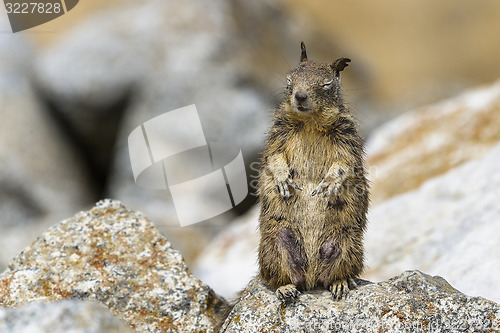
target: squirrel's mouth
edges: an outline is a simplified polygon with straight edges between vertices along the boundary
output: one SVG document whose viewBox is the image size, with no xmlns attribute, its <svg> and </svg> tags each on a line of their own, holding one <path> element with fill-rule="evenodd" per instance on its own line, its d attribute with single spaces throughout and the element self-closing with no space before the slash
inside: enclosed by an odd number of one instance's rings
<svg viewBox="0 0 500 333">
<path fill-rule="evenodd" d="M 298 111 L 303 112 L 308 112 L 310 109 L 306 107 L 301 104 L 299 105 L 297 105 L 296 108 Z"/>
</svg>

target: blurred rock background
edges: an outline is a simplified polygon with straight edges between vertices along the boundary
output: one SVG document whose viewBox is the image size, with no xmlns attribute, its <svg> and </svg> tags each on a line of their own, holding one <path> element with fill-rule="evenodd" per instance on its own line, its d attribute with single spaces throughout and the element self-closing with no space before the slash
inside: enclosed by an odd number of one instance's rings
<svg viewBox="0 0 500 333">
<path fill-rule="evenodd" d="M 240 274 L 234 267 L 251 267 L 253 258 L 243 262 L 237 254 L 251 253 L 252 243 L 240 244 L 237 240 L 255 240 L 254 228 L 235 223 L 236 232 L 219 234 L 236 216 L 244 214 L 254 203 L 252 195 L 235 210 L 206 222 L 182 229 L 177 226 L 176 216 L 168 194 L 139 188 L 133 180 L 127 148 L 127 135 L 141 123 L 165 112 L 196 103 L 208 142 L 229 140 L 241 145 L 247 166 L 257 160 L 269 121 L 268 112 L 279 102 L 286 72 L 298 63 L 300 40 L 306 41 L 310 59 L 327 62 L 346 55 L 354 61 L 344 75 L 346 94 L 370 146 L 368 152 L 373 185 L 374 209 L 388 201 L 418 188 L 429 179 L 442 175 L 466 162 L 485 157 L 498 140 L 500 113 L 495 93 L 475 94 L 473 99 L 454 100 L 455 107 L 438 103 L 429 108 L 423 106 L 461 94 L 478 86 L 486 85 L 497 91 L 493 82 L 500 78 L 500 45 L 497 34 L 500 29 L 500 3 L 495 0 L 476 2 L 450 0 L 407 2 L 392 0 L 375 3 L 365 0 L 353 2 L 337 1 L 260 0 L 251 2 L 242 0 L 186 1 L 175 0 L 117 1 L 82 0 L 72 11 L 53 21 L 21 33 L 11 34 L 4 8 L 0 7 L 0 271 L 21 250 L 51 225 L 89 207 L 100 198 L 113 197 L 146 214 L 178 249 L 206 282 L 215 286 L 224 277 L 247 282 L 252 270 Z M 468 226 L 455 230 L 451 241 L 472 236 L 478 257 L 500 243 L 497 234 L 488 234 L 481 226 L 481 234 L 474 238 Z M 414 222 L 387 219 L 384 229 L 390 239 L 407 232 L 411 243 Z M 446 215 L 452 222 L 456 212 L 450 205 L 468 205 L 452 196 L 446 205 L 437 205 L 434 216 Z M 439 224 L 439 220 L 420 213 L 429 209 L 423 200 L 406 212 Z M 393 261 L 389 260 L 391 269 L 384 273 L 384 259 L 373 268 L 381 274 L 367 276 L 375 279 L 394 272 Z M 225 263 L 207 258 L 213 248 L 233 258 Z M 441 274 L 437 265 L 432 267 L 460 289 L 446 274 L 459 271 L 458 266 L 448 265 Z M 498 229 L 500 218 L 493 211 L 483 223 Z M 419 262 L 404 261 L 396 269 L 418 269 Z M 411 109 L 415 110 L 378 129 L 383 124 Z M 488 263 L 498 262 L 498 253 L 490 253 Z M 411 249 L 404 242 L 399 245 L 411 258 Z M 475 225 L 474 217 L 466 217 L 465 226 Z M 368 246 L 373 257 L 377 257 L 377 246 Z M 251 213 L 238 218 L 243 221 L 254 219 Z M 254 169 L 247 167 L 248 177 L 256 176 Z M 467 249 L 464 245 L 457 248 L 457 256 Z M 488 238 L 487 247 L 481 248 L 483 237 Z M 457 171 L 456 181 L 465 175 Z"/>
</svg>

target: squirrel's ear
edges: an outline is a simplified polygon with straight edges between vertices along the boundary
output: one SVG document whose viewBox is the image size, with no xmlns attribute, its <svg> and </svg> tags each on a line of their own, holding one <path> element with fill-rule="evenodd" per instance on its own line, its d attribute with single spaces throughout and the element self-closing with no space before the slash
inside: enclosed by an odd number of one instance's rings
<svg viewBox="0 0 500 333">
<path fill-rule="evenodd" d="M 304 42 L 301 42 L 301 54 L 300 61 L 302 62 L 307 61 L 306 47 Z"/>
<path fill-rule="evenodd" d="M 338 59 L 330 65 L 336 76 L 339 76 L 339 73 L 345 69 L 348 65 L 349 62 L 351 62 L 351 60 L 347 58 L 340 58 Z"/>
</svg>

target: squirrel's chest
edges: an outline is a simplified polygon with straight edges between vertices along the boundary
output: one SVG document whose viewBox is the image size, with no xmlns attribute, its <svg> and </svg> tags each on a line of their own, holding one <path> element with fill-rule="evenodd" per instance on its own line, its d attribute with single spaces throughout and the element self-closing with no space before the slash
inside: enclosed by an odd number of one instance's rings
<svg viewBox="0 0 500 333">
<path fill-rule="evenodd" d="M 313 135 L 299 134 L 294 137 L 290 138 L 284 152 L 288 163 L 296 177 L 303 179 L 315 180 L 323 178 L 325 174 L 334 162 L 339 158 L 338 154 L 338 150 L 335 145 L 326 135 Z"/>
</svg>

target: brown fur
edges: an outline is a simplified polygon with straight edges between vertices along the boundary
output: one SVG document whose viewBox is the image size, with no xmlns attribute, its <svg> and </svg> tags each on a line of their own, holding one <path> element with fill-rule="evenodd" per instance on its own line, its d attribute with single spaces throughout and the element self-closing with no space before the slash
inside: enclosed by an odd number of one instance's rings
<svg viewBox="0 0 500 333">
<path fill-rule="evenodd" d="M 315 63 L 308 60 L 303 42 L 300 65 L 289 73 L 284 102 L 274 112 L 274 122 L 268 134 L 268 140 L 263 154 L 259 184 L 259 196 L 261 203 L 259 261 L 261 278 L 271 287 L 284 290 L 283 299 L 296 297 L 296 293 L 290 297 L 290 289 L 307 290 L 319 287 L 331 289 L 336 300 L 346 294 L 348 288 L 353 288 L 353 279 L 359 276 L 363 268 L 363 235 L 366 225 L 366 215 L 368 207 L 368 186 L 364 170 L 362 141 L 357 131 L 355 122 L 342 97 L 340 73 L 350 60 L 345 58 L 339 59 L 332 64 Z"/>
</svg>

